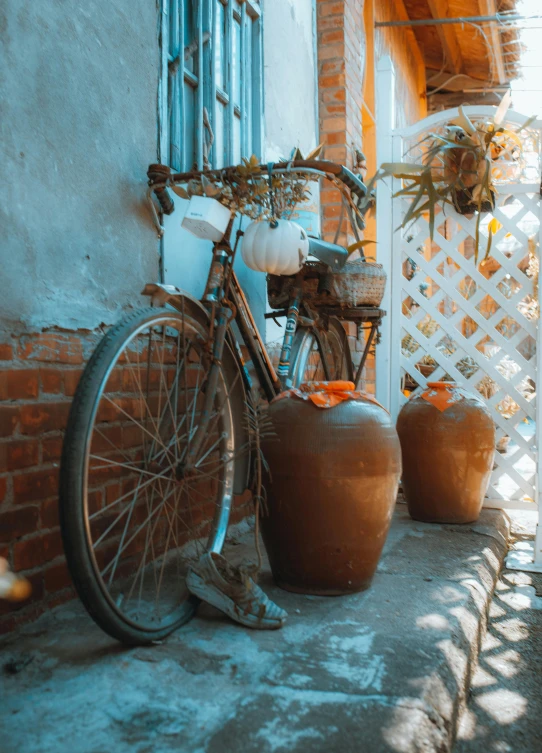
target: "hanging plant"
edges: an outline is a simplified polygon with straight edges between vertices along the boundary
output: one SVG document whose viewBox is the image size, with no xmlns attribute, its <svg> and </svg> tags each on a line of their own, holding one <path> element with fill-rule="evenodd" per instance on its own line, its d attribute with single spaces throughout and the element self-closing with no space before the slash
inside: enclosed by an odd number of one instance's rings
<svg viewBox="0 0 542 753">
<path fill-rule="evenodd" d="M 449 205 L 462 215 L 476 214 L 475 250 L 474 259 L 478 263 L 481 218 L 483 213 L 494 211 L 497 193 L 493 180 L 503 180 L 511 175 L 507 165 L 518 165 L 523 147 L 518 134 L 532 122 L 533 118 L 529 119 L 516 132 L 505 128 L 503 123 L 510 104 L 511 96 L 509 91 L 503 98 L 493 117 L 473 123 L 464 112 L 463 107 L 459 106 L 459 115 L 445 126 L 444 134 L 431 132 L 415 146 L 422 146 L 423 152 L 421 163 L 383 163 L 369 183 L 369 194 L 377 180 L 391 176 L 403 180 L 403 187 L 393 196 L 410 198 L 411 202 L 401 225 L 404 228 L 427 214 L 431 241 L 434 236 L 436 210 L 438 206 L 444 208 Z M 493 233 L 490 226 L 484 259 L 490 255 Z"/>
</svg>

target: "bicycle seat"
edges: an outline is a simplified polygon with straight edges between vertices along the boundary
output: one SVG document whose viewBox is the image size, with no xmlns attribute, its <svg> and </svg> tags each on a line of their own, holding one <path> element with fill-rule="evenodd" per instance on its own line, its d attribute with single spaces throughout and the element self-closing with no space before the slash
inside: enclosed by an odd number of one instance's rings
<svg viewBox="0 0 542 753">
<path fill-rule="evenodd" d="M 348 257 L 348 251 L 343 247 L 334 243 L 330 243 L 314 237 L 309 236 L 309 253 L 325 264 L 329 266 L 334 270 L 342 269 L 346 262 Z"/>
</svg>

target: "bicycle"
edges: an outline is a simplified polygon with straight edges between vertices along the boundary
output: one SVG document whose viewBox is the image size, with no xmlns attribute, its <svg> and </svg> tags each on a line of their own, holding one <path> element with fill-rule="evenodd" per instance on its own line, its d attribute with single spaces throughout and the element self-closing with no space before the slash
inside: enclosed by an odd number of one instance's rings
<svg viewBox="0 0 542 753">
<path fill-rule="evenodd" d="M 234 498 L 251 486 L 250 428 L 246 419 L 247 401 L 253 387 L 233 324 L 247 349 L 259 387 L 269 402 L 283 389 L 311 379 L 353 379 L 353 367 L 344 328 L 333 310 L 317 310 L 302 298 L 303 269 L 296 275 L 287 308 L 267 316 L 287 315 L 279 366 L 275 369 L 232 267 L 241 233 L 231 245 L 233 218 L 222 240 L 215 243 L 205 292 L 201 301 L 169 284 L 147 284 L 142 293 L 151 298 L 151 306 L 130 314 L 106 334 L 86 366 L 73 400 L 64 441 L 60 479 L 60 519 L 66 558 L 78 594 L 93 619 L 106 633 L 127 644 L 143 644 L 162 639 L 191 618 L 198 603 L 185 587 L 184 577 L 190 563 L 204 551 L 222 551 Z M 299 160 L 273 165 L 271 171 L 302 171 L 340 183 L 349 213 L 361 226 L 367 189 L 355 174 L 332 162 Z M 160 165 L 149 168 L 149 199 L 155 196 L 166 214 L 174 209 L 167 189 L 202 176 L 197 172 L 174 174 Z M 312 238 L 309 249 L 322 265 L 341 266 L 349 256 L 346 248 Z"/>
</svg>

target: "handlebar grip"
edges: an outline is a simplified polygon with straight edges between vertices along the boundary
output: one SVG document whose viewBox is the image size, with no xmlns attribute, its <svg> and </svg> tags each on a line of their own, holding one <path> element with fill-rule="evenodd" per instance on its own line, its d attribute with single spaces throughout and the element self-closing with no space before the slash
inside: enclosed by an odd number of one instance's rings
<svg viewBox="0 0 542 753">
<path fill-rule="evenodd" d="M 170 175 L 170 168 L 164 165 L 158 164 L 153 164 L 148 167 L 147 175 L 149 179 L 149 185 L 152 187 L 154 183 L 159 182 L 161 183 L 168 179 Z M 171 215 L 174 211 L 174 204 L 165 187 L 154 188 L 153 191 L 165 215 Z"/>
<path fill-rule="evenodd" d="M 350 170 L 343 166 L 338 176 L 338 177 L 347 187 L 351 189 L 352 193 L 361 199 L 366 197 L 367 193 L 367 189 L 364 183 L 353 173 Z"/>
</svg>

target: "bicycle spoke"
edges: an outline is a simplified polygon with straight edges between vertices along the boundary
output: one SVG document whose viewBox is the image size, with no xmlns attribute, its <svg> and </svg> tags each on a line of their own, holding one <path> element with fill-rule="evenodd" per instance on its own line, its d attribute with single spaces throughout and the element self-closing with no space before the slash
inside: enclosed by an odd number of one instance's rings
<svg viewBox="0 0 542 753">
<path fill-rule="evenodd" d="M 206 392 L 212 361 L 207 350 L 205 331 L 189 319 L 157 310 L 122 346 L 115 349 L 115 362 L 109 367 L 107 379 L 101 383 L 85 457 L 85 517 L 89 547 L 94 553 L 93 566 L 102 588 L 109 596 L 108 602 L 123 620 L 141 630 L 158 630 L 190 609 L 185 577 L 191 562 L 214 544 L 219 514 L 224 518 L 223 506 L 229 502 L 233 480 L 235 448 L 230 402 L 239 374 L 228 383 L 222 369 L 211 402 Z M 202 409 L 211 403 L 205 430 L 202 434 Z M 194 458 L 189 456 L 196 434 L 202 438 Z"/>
</svg>

